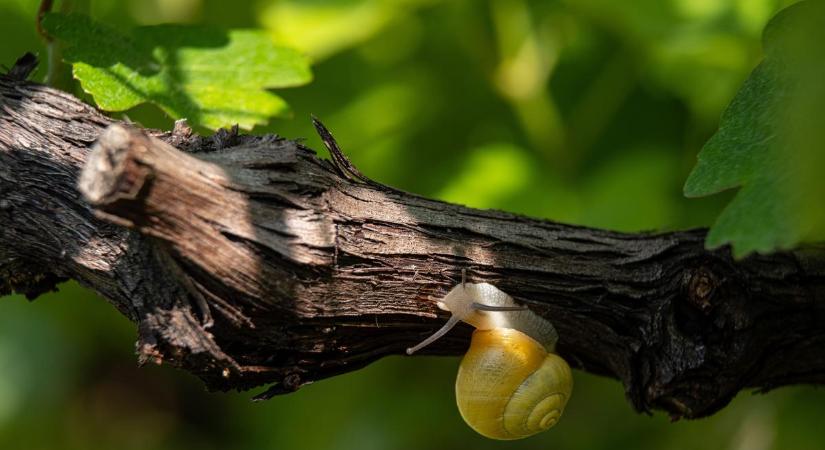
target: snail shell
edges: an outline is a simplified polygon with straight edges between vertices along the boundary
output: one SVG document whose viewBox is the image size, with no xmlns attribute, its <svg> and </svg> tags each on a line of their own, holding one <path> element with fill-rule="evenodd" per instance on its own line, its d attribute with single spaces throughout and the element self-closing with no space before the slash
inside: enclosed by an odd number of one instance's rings
<svg viewBox="0 0 825 450">
<path fill-rule="evenodd" d="M 554 352 L 558 336 L 551 323 L 522 306 L 517 305 L 512 297 L 490 284 L 484 283 L 462 283 L 453 288 L 437 305 L 453 314 L 442 328 L 419 344 L 406 351 L 411 354 L 441 337 L 461 320 L 475 327 L 470 347 L 461 363 L 456 381 L 456 399 L 459 410 L 466 423 L 477 432 L 489 438 L 507 440 L 524 438 L 550 428 L 557 423 L 572 392 L 572 374 L 569 365 Z"/>
<path fill-rule="evenodd" d="M 471 346 L 461 363 L 456 380 L 456 399 L 459 410 L 466 423 L 477 432 L 489 438 L 506 440 L 523 438 L 550 428 L 557 423 L 572 392 L 572 373 L 567 363 L 556 354 L 548 352 L 541 344 L 518 330 L 506 328 L 496 328 L 489 330 L 476 330 L 473 334 Z"/>
</svg>

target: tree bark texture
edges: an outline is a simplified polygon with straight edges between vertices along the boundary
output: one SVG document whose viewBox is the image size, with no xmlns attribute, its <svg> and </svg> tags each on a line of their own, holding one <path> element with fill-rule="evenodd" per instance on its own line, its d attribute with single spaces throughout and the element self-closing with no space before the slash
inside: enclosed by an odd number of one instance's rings
<svg viewBox="0 0 825 450">
<path fill-rule="evenodd" d="M 575 368 L 621 380 L 629 400 L 640 411 L 663 409 L 675 417 L 702 417 L 723 408 L 740 389 L 825 382 L 825 262 L 822 249 L 812 248 L 733 260 L 728 249 L 706 250 L 704 230 L 627 234 L 563 224 L 436 201 L 382 186 L 361 175 L 337 150 L 331 137 L 319 128 L 334 157 L 326 162 L 301 144 L 275 136 L 245 136 L 231 130 L 200 138 L 181 122 L 170 134 L 115 122 L 70 95 L 25 80 L 13 71 L 0 79 L 0 294 L 19 292 L 33 298 L 65 279 L 74 279 L 99 293 L 138 326 L 138 360 L 175 365 L 200 377 L 211 390 L 247 389 L 265 384 L 274 385 L 260 397 L 293 391 L 302 385 L 362 367 L 384 356 L 399 354 L 437 329 L 447 317 L 434 304 L 466 274 L 468 281 L 492 283 L 555 325 L 560 337 L 558 352 Z M 459 355 L 466 350 L 471 329 L 464 325 L 421 353 Z"/>
</svg>

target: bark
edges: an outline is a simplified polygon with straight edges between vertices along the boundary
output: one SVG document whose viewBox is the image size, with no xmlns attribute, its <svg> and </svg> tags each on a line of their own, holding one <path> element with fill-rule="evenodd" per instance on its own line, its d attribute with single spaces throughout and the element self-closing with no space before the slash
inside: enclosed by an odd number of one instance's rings
<svg viewBox="0 0 825 450">
<path fill-rule="evenodd" d="M 468 281 L 492 283 L 555 324 L 560 336 L 558 351 L 574 368 L 619 379 L 637 410 L 664 409 L 675 417 L 700 417 L 718 411 L 741 389 L 825 382 L 825 263 L 822 249 L 812 248 L 733 260 L 728 249 L 704 249 L 705 230 L 627 234 L 563 224 L 436 201 L 382 186 L 361 175 L 337 149 L 331 137 L 319 128 L 334 157 L 326 162 L 301 144 L 274 136 L 244 136 L 231 129 L 209 137 L 196 136 L 181 122 L 172 133 L 140 129 L 109 119 L 70 95 L 26 81 L 19 67 L 0 81 L 0 295 L 18 291 L 32 298 L 71 278 L 98 292 L 138 326 L 138 360 L 178 366 L 200 377 L 211 390 L 243 389 L 274 384 L 261 398 L 298 389 L 301 385 L 356 369 L 387 355 L 399 354 L 434 331 L 447 317 L 434 304 L 467 273 Z M 463 325 L 421 353 L 459 356 L 467 348 L 470 328 Z"/>
</svg>

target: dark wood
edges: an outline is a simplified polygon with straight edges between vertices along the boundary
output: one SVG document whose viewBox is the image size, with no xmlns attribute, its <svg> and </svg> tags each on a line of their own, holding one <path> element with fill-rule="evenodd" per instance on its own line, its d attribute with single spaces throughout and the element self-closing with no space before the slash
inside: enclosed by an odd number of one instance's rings
<svg viewBox="0 0 825 450">
<path fill-rule="evenodd" d="M 558 351 L 576 368 L 621 380 L 628 398 L 638 410 L 664 409 L 675 417 L 700 417 L 719 410 L 744 388 L 769 389 L 788 384 L 825 382 L 825 262 L 821 249 L 811 248 L 734 261 L 727 249 L 705 250 L 705 230 L 628 234 L 562 224 L 435 201 L 382 186 L 362 175 L 336 150 L 328 163 L 300 144 L 274 136 L 244 136 L 231 129 L 209 137 L 196 136 L 181 122 L 171 134 L 139 129 L 111 120 L 68 94 L 12 77 L 3 77 L 0 88 L 0 295 L 18 291 L 33 298 L 65 279 L 75 279 L 99 293 L 137 324 L 139 361 L 171 364 L 198 375 L 210 389 L 246 389 L 274 382 L 264 396 L 293 391 L 306 383 L 351 371 L 419 342 L 446 320 L 433 303 L 458 282 L 464 269 L 470 281 L 491 282 L 555 324 L 560 336 Z M 463 325 L 423 353 L 459 356 L 468 345 L 469 328 Z M 331 134 L 324 141 L 335 150 Z"/>
</svg>

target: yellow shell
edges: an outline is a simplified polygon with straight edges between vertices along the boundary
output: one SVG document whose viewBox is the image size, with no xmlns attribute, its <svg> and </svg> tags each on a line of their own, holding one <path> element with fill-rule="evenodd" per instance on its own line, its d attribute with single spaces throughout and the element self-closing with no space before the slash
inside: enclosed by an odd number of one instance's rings
<svg viewBox="0 0 825 450">
<path fill-rule="evenodd" d="M 572 373 L 567 363 L 556 354 L 550 353 L 538 342 L 518 330 L 507 328 L 496 328 L 488 330 L 476 330 L 473 334 L 471 346 L 461 363 L 456 382 L 456 398 L 459 410 L 466 423 L 479 433 L 489 438 L 507 440 L 524 438 L 552 427 L 559 419 L 572 391 Z"/>
</svg>

